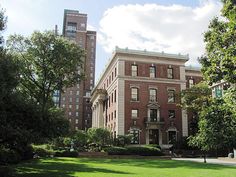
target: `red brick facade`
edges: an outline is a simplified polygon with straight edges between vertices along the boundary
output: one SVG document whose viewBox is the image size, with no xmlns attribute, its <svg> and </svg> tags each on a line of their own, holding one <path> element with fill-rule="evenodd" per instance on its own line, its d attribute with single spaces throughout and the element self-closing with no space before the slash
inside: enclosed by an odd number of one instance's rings
<svg viewBox="0 0 236 177">
<path fill-rule="evenodd" d="M 188 56 L 141 51 L 122 49 L 117 48 L 109 64 L 92 93 L 93 115 L 92 127 L 104 127 L 108 128 L 116 135 L 133 134 L 132 142 L 135 144 L 159 144 L 167 147 L 174 141 L 178 140 L 182 137 L 188 135 L 188 121 L 187 114 L 178 105 L 180 100 L 178 94 L 181 90 L 185 89 L 189 78 L 194 78 L 195 83 L 201 81 L 201 75 L 199 70 L 194 71 L 190 69 L 187 71 L 184 64 L 188 60 Z"/>
</svg>

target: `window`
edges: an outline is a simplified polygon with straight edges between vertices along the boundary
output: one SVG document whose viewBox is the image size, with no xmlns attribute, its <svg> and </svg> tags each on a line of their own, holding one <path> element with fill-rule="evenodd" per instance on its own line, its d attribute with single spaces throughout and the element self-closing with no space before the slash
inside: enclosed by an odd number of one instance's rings
<svg viewBox="0 0 236 177">
<path fill-rule="evenodd" d="M 79 105 L 76 105 L 76 110 L 78 110 L 79 109 Z"/>
<path fill-rule="evenodd" d="M 131 144 L 139 144 L 139 130 L 131 129 L 130 132 L 131 136 L 132 134 L 131 140 Z"/>
<path fill-rule="evenodd" d="M 80 116 L 79 115 L 78 111 L 77 113 L 76 111 L 76 117 Z"/>
<path fill-rule="evenodd" d="M 69 112 L 68 115 L 71 116 L 72 114 L 73 113 Z"/>
<path fill-rule="evenodd" d="M 167 70 L 167 76 L 169 79 L 173 79 L 174 78 L 173 75 L 173 68 L 169 66 Z"/>
<path fill-rule="evenodd" d="M 91 94 L 88 90 L 86 93 L 86 97 L 90 97 L 91 95 Z"/>
<path fill-rule="evenodd" d="M 157 90 L 155 89 L 150 89 L 149 92 L 149 101 L 153 102 L 157 102 L 156 101 Z"/>
<path fill-rule="evenodd" d="M 154 66 L 150 66 L 149 68 L 150 74 L 150 78 L 155 78 L 156 76 L 156 67 Z"/>
<path fill-rule="evenodd" d="M 150 121 L 152 122 L 156 122 L 157 120 L 157 109 L 150 109 Z"/>
<path fill-rule="evenodd" d="M 76 102 L 78 103 L 79 102 L 79 98 L 76 98 Z"/>
<path fill-rule="evenodd" d="M 117 74 L 117 69 L 115 67 L 115 78 Z"/>
<path fill-rule="evenodd" d="M 85 28 L 85 23 L 81 23 L 80 26 L 83 28 Z"/>
<path fill-rule="evenodd" d="M 75 130 L 78 130 L 78 128 L 79 127 L 75 126 Z"/>
<path fill-rule="evenodd" d="M 65 108 L 65 104 L 62 104 L 62 107 Z"/>
<path fill-rule="evenodd" d="M 74 94 L 73 93 L 73 91 L 70 91 L 70 95 Z"/>
<path fill-rule="evenodd" d="M 76 91 L 76 95 L 79 95 L 79 91 Z"/>
<path fill-rule="evenodd" d="M 168 103 L 174 103 L 175 101 L 175 90 L 168 90 Z"/>
<path fill-rule="evenodd" d="M 131 65 L 131 76 L 137 76 L 138 74 L 138 66 L 136 65 Z"/>
<path fill-rule="evenodd" d="M 116 89 L 114 92 L 114 102 L 116 102 Z"/>
<path fill-rule="evenodd" d="M 78 124 L 78 119 L 76 119 L 76 124 Z"/>
<path fill-rule="evenodd" d="M 189 88 L 190 88 L 194 85 L 194 81 L 191 77 L 189 80 Z"/>
<path fill-rule="evenodd" d="M 138 116 L 138 110 L 136 109 L 132 109 L 131 112 L 132 118 L 137 118 Z"/>
<path fill-rule="evenodd" d="M 116 119 L 116 109 L 114 112 L 114 119 Z"/>
<path fill-rule="evenodd" d="M 77 28 L 77 23 L 69 22 L 67 24 L 67 31 L 74 32 L 76 32 Z"/>
<path fill-rule="evenodd" d="M 175 110 L 168 110 L 168 117 L 171 119 L 175 118 Z"/>
<path fill-rule="evenodd" d="M 168 143 L 170 144 L 174 144 L 172 143 L 176 142 L 177 138 L 176 133 L 176 131 L 168 131 Z"/>
<path fill-rule="evenodd" d="M 69 98 L 69 102 L 72 102 L 72 98 Z"/>
<path fill-rule="evenodd" d="M 70 110 L 72 107 L 71 103 L 69 106 Z"/>
<path fill-rule="evenodd" d="M 134 101 L 138 101 L 138 88 L 131 88 L 131 100 Z"/>
<path fill-rule="evenodd" d="M 62 99 L 64 102 L 66 98 L 64 97 Z"/>
<path fill-rule="evenodd" d="M 113 94 L 112 92 L 111 99 L 112 104 L 113 102 Z"/>
</svg>

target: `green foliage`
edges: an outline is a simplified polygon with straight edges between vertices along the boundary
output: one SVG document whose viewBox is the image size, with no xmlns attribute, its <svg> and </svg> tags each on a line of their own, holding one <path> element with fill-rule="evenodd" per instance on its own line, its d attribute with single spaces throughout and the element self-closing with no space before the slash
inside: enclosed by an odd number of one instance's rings
<svg viewBox="0 0 236 177">
<path fill-rule="evenodd" d="M 110 155 L 128 155 L 129 154 L 127 150 L 128 149 L 124 147 L 120 147 L 112 146 L 113 147 L 109 147 L 104 150 Z"/>
<path fill-rule="evenodd" d="M 21 77 L 20 78 L 20 90 L 26 95 L 35 101 L 40 105 L 43 116 L 45 116 L 48 108 L 52 107 L 52 96 L 55 90 L 63 91 L 63 88 L 69 87 L 75 84 L 81 79 L 83 75 L 78 73 L 78 68 L 82 69 L 82 60 L 84 56 L 84 51 L 76 44 L 62 37 L 56 35 L 52 32 L 46 32 L 42 33 L 38 32 L 34 32 L 29 39 L 19 35 L 14 35 L 10 37 L 7 43 L 9 50 L 15 54 L 17 58 L 17 62 L 21 65 L 20 70 Z"/>
<path fill-rule="evenodd" d="M 55 153 L 55 157 L 78 157 L 78 152 L 76 151 L 63 150 L 61 151 L 56 151 Z"/>
<path fill-rule="evenodd" d="M 126 134 L 128 135 L 118 135 L 114 142 L 115 145 L 118 146 L 122 146 L 123 147 L 127 145 L 131 144 L 132 135 Z"/>
<path fill-rule="evenodd" d="M 159 156 L 163 155 L 159 148 L 148 146 L 142 146 L 138 147 L 134 146 L 132 147 L 110 147 L 106 149 L 106 152 L 110 155 L 133 155 L 150 156 Z"/>
<path fill-rule="evenodd" d="M 2 9 L 0 5 L 0 49 L 1 47 L 2 42 L 3 44 L 3 39 L 2 34 L 1 34 L 4 29 L 5 29 L 6 23 L 6 17 L 5 17 L 3 9 Z"/>
<path fill-rule="evenodd" d="M 90 130 L 89 128 L 87 132 L 88 134 L 89 142 L 92 143 L 98 144 L 101 147 L 106 145 L 110 145 L 112 142 L 112 138 L 111 133 L 108 129 L 98 128 L 90 128 Z"/>
<path fill-rule="evenodd" d="M 234 0 L 223 0 L 224 5 L 222 11 L 222 15 L 226 20 L 219 20 L 218 18 L 214 18 L 209 25 L 208 30 L 204 35 L 204 41 L 206 44 L 206 54 L 200 60 L 202 66 L 202 71 L 205 79 L 210 85 L 223 79 L 225 81 L 232 83 L 236 83 L 236 31 L 235 33 L 236 25 L 236 4 Z"/>
<path fill-rule="evenodd" d="M 190 142 L 189 140 L 190 145 L 192 145 L 200 148 L 205 151 L 221 149 L 228 148 L 228 149 L 232 148 L 236 146 L 236 117 L 233 113 L 231 109 L 227 105 L 223 99 L 213 99 L 207 107 L 204 107 L 200 115 L 199 128 L 199 130 L 196 136 L 190 136 L 189 138 Z"/>
<path fill-rule="evenodd" d="M 204 105 L 207 105 L 211 97 L 211 90 L 205 82 L 200 82 L 192 87 L 182 91 L 181 94 L 181 107 L 195 114 L 196 114 L 201 111 Z"/>
<path fill-rule="evenodd" d="M 47 144 L 42 144 L 44 145 L 33 145 L 32 148 L 33 146 L 33 151 L 34 155 L 36 155 L 40 157 L 50 157 L 50 156 L 55 154 L 54 150 L 53 150 L 51 145 Z"/>
<path fill-rule="evenodd" d="M 85 151 L 86 147 L 88 143 L 88 136 L 86 132 L 82 130 L 77 130 L 79 131 L 76 131 L 72 137 L 74 145 L 75 148 L 81 151 Z"/>
<path fill-rule="evenodd" d="M 21 157 L 19 153 L 13 150 L 4 148 L 0 148 L 0 165 L 10 164 L 14 163 L 18 163 L 21 159 Z"/>
</svg>

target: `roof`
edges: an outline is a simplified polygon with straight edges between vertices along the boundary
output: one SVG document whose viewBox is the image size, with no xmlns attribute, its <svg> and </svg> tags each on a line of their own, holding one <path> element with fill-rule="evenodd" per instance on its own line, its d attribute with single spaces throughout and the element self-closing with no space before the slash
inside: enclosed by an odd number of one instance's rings
<svg viewBox="0 0 236 177">
<path fill-rule="evenodd" d="M 147 56 L 161 57 L 177 59 L 183 60 L 187 60 L 189 59 L 189 55 L 187 54 L 188 55 L 183 55 L 179 53 L 180 54 L 173 54 L 162 52 L 147 51 L 145 48 L 145 50 L 141 50 L 127 49 L 129 48 L 121 49 L 123 48 L 116 47 L 114 53 L 120 53 L 129 54 L 133 54 Z"/>
<path fill-rule="evenodd" d="M 194 66 L 188 65 L 190 66 L 186 66 L 185 69 L 186 70 L 197 71 L 201 71 L 201 67 L 199 66 Z"/>
</svg>

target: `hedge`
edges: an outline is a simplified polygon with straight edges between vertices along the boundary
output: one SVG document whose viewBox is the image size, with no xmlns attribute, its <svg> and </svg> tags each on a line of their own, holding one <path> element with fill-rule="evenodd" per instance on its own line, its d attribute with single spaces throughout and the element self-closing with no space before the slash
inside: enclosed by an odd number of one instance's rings
<svg viewBox="0 0 236 177">
<path fill-rule="evenodd" d="M 55 157 L 78 157 L 78 152 L 77 151 L 73 151 L 64 150 L 60 151 L 56 151 L 55 153 Z"/>
<path fill-rule="evenodd" d="M 106 152 L 110 155 L 133 155 L 150 156 L 160 156 L 164 154 L 160 151 L 160 149 L 158 148 L 145 146 L 141 146 L 139 147 L 111 147 L 106 149 Z"/>
</svg>

